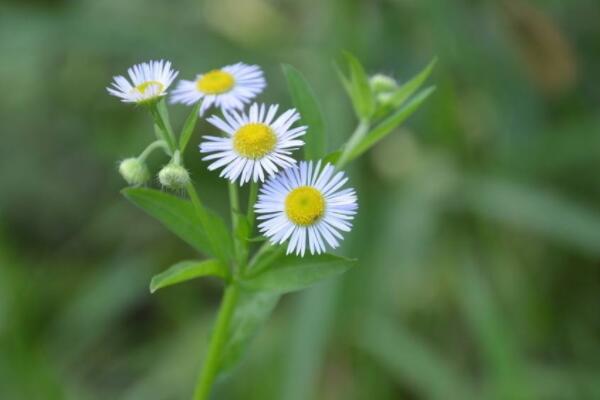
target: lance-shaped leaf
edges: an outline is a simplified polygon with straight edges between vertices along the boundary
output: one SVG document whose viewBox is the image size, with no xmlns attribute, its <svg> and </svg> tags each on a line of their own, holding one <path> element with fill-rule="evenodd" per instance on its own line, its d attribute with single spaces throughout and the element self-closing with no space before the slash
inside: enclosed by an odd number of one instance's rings
<svg viewBox="0 0 600 400">
<path fill-rule="evenodd" d="M 355 56 L 348 52 L 343 52 L 350 72 L 350 76 L 346 77 L 341 70 L 339 72 L 342 82 L 352 101 L 356 114 L 362 119 L 369 119 L 373 114 L 375 110 L 375 99 L 369 83 L 369 79 L 362 65 Z"/>
<path fill-rule="evenodd" d="M 195 104 L 187 118 L 182 129 L 179 139 L 179 149 L 183 154 L 192 135 L 198 119 L 200 106 L 201 106 L 201 101 Z"/>
<path fill-rule="evenodd" d="M 335 165 L 338 161 L 343 151 L 337 150 L 326 155 L 323 159 L 323 163 L 330 163 Z"/>
<path fill-rule="evenodd" d="M 416 95 L 407 103 L 392 115 L 385 119 L 371 130 L 354 149 L 350 155 L 349 160 L 353 159 L 359 156 L 369 149 L 389 134 L 416 111 L 418 110 L 423 103 L 434 91 L 436 87 L 430 87 L 423 90 Z"/>
<path fill-rule="evenodd" d="M 401 105 L 420 88 L 430 75 L 434 68 L 437 61 L 435 57 L 424 69 L 411 79 L 405 83 L 396 90 L 388 101 L 389 105 L 395 109 Z"/>
<path fill-rule="evenodd" d="M 254 337 L 271 314 L 279 300 L 281 294 L 269 292 L 244 291 L 241 294 L 229 328 L 228 338 L 221 358 L 220 369 L 220 373 L 226 373 L 236 366 L 245 353 L 251 342 Z"/>
<path fill-rule="evenodd" d="M 284 293 L 303 289 L 323 280 L 340 274 L 348 270 L 355 262 L 354 260 L 330 254 L 322 254 L 320 255 L 311 255 L 303 257 L 299 257 L 294 255 L 283 255 L 273 260 L 270 268 L 264 268 L 254 275 L 251 275 L 242 282 L 245 287 L 253 290 L 270 291 L 278 293 Z"/>
<path fill-rule="evenodd" d="M 208 260 L 188 260 L 179 262 L 170 267 L 166 270 L 159 274 L 154 276 L 151 281 L 150 288 L 151 294 L 157 290 L 165 287 L 170 286 L 193 279 L 206 276 L 218 277 L 225 280 L 228 279 L 228 271 L 227 266 L 217 259 L 212 259 Z"/>
<path fill-rule="evenodd" d="M 200 252 L 214 256 L 225 261 L 231 259 L 231 242 L 226 225 L 219 216 L 207 210 L 208 224 L 203 224 L 192 203 L 169 194 L 152 189 L 142 188 L 127 188 L 122 191 L 123 195 L 134 204 L 159 221 L 168 229 Z M 206 233 L 203 226 L 209 226 L 210 232 Z M 208 234 L 213 235 L 213 241 L 209 240 Z M 218 247 L 212 246 L 211 243 L 217 243 Z"/>
<path fill-rule="evenodd" d="M 292 66 L 284 64 L 282 68 L 287 81 L 291 96 L 295 107 L 301 115 L 301 122 L 308 126 L 307 133 L 301 138 L 305 141 L 304 149 L 305 159 L 317 159 L 323 156 L 326 150 L 326 137 L 324 127 L 324 122 L 321 110 L 314 92 L 305 79 L 301 72 Z"/>
</svg>

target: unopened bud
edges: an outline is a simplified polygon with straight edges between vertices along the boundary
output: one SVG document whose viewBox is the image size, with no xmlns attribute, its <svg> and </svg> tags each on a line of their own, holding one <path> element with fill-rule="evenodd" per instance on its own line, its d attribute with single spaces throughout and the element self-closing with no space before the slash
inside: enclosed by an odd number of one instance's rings
<svg viewBox="0 0 600 400">
<path fill-rule="evenodd" d="M 129 158 L 122 161 L 119 166 L 119 172 L 124 179 L 129 185 L 138 186 L 143 184 L 149 180 L 150 175 L 147 167 L 145 163 L 141 160 L 137 158 Z"/>
<path fill-rule="evenodd" d="M 398 88 L 397 82 L 392 78 L 388 76 L 381 74 L 376 74 L 370 78 L 369 82 L 372 89 L 375 94 L 388 93 L 393 91 Z"/>
<path fill-rule="evenodd" d="M 185 168 L 178 164 L 170 163 L 163 167 L 160 171 L 158 175 L 159 181 L 161 185 L 167 188 L 175 190 L 179 190 L 184 188 L 190 181 L 190 177 L 188 172 Z"/>
</svg>

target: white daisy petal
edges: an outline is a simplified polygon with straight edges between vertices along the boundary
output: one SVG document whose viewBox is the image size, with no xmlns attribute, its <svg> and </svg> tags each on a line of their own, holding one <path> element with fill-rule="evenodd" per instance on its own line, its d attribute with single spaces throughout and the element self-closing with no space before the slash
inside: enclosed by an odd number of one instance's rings
<svg viewBox="0 0 600 400">
<path fill-rule="evenodd" d="M 296 161 L 289 155 L 305 143 L 292 138 L 305 135 L 307 127 L 292 128 L 293 135 L 289 135 L 288 128 L 284 129 L 280 126 L 276 129 L 273 122 L 278 106 L 269 106 L 255 103 L 250 106 L 248 114 L 234 110 L 223 111 L 223 118 L 212 116 L 207 119 L 209 123 L 226 133 L 227 137 L 204 136 L 204 140 L 200 145 L 200 153 L 207 154 L 202 160 L 216 160 L 209 165 L 209 170 L 224 167 L 220 175 L 234 182 L 239 179 L 240 186 L 249 181 L 257 182 L 265 180 L 266 176 L 273 176 L 277 171 L 294 165 Z M 290 114 L 289 111 L 283 114 Z"/>
<path fill-rule="evenodd" d="M 351 223 L 358 208 L 355 190 L 350 188 L 340 189 L 347 180 L 343 172 L 335 173 L 335 169 L 330 163 L 322 167 L 320 161 L 316 163 L 303 161 L 269 178 L 261 188 L 255 208 L 260 230 L 273 244 L 280 244 L 289 239 L 286 253 L 303 256 L 308 250 L 311 254 L 320 254 L 326 251 L 326 247 L 337 248 L 343 237 L 341 232 L 348 232 L 352 227 Z"/>
<path fill-rule="evenodd" d="M 169 61 L 160 60 L 147 63 L 138 64 L 128 69 L 129 80 L 123 76 L 114 76 L 111 86 L 107 87 L 107 91 L 112 95 L 120 98 L 122 102 L 135 103 L 144 103 L 161 97 L 167 94 L 167 90 L 174 80 L 178 73 L 172 69 Z"/>
<path fill-rule="evenodd" d="M 266 85 L 262 70 L 257 66 L 238 63 L 213 70 L 206 73 L 197 75 L 194 81 L 181 80 L 171 96 L 171 102 L 189 105 L 202 101 L 199 113 L 203 115 L 210 107 L 215 106 L 224 111 L 240 109 L 263 91 Z"/>
</svg>

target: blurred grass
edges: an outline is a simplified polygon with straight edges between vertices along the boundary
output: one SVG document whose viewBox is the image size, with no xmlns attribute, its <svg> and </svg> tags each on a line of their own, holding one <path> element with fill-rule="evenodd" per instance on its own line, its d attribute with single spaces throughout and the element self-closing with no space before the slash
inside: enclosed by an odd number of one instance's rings
<svg viewBox="0 0 600 400">
<path fill-rule="evenodd" d="M 361 260 L 360 266 L 339 281 L 284 298 L 242 364 L 217 387 L 216 399 L 448 399 L 487 398 L 600 399 L 600 314 L 596 311 L 600 289 L 600 183 L 600 86 L 594 82 L 600 63 L 600 6 L 596 0 L 561 1 L 485 0 L 277 1 L 119 1 L 11 0 L 0 3 L 0 86 L 5 94 L 1 97 L 0 196 L 0 399 L 182 399 L 190 396 L 220 289 L 214 281 L 188 283 L 151 296 L 147 289 L 151 275 L 194 252 L 120 198 L 116 161 L 139 152 L 151 133 L 150 119 L 140 110 L 122 105 L 105 93 L 106 83 L 133 63 L 163 57 L 172 60 L 184 76 L 240 60 L 264 66 L 270 86 L 261 100 L 291 105 L 279 63 L 295 65 L 313 85 L 323 107 L 331 146 L 340 145 L 353 129 L 352 111 L 331 65 L 344 48 L 358 55 L 370 73 L 381 72 L 405 80 L 436 55 L 440 58 L 432 79 L 438 89 L 411 121 L 349 168 L 362 207 L 355 227 L 342 252 Z M 194 148 L 209 127 L 201 122 L 185 156 L 208 204 L 222 212 L 226 191 L 220 180 L 205 169 Z M 186 108 L 175 107 L 173 120 L 182 123 Z M 151 160 L 154 170 L 166 161 L 157 156 Z"/>
</svg>

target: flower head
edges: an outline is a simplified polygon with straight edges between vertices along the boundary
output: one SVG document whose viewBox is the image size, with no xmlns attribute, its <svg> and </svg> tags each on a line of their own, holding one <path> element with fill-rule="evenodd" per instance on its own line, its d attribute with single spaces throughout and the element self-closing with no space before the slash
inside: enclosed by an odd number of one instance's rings
<svg viewBox="0 0 600 400">
<path fill-rule="evenodd" d="M 224 119 L 217 116 L 212 116 L 206 120 L 226 133 L 226 137 L 205 136 L 205 141 L 201 143 L 200 148 L 201 153 L 211 153 L 202 160 L 215 160 L 209 165 L 208 170 L 224 167 L 220 174 L 233 182 L 239 179 L 241 184 L 250 181 L 264 181 L 265 171 L 269 175 L 275 174 L 280 167 L 285 168 L 293 165 L 296 161 L 290 157 L 291 152 L 305 143 L 298 138 L 306 133 L 306 126 L 290 128 L 301 116 L 293 109 L 288 110 L 275 119 L 278 105 L 265 106 L 254 103 L 250 108 L 248 114 L 240 113 L 233 110 L 229 112 L 223 111 Z"/>
<path fill-rule="evenodd" d="M 230 65 L 198 75 L 194 81 L 184 80 L 180 81 L 171 98 L 172 103 L 182 103 L 188 105 L 194 104 L 201 100 L 200 116 L 213 105 L 223 110 L 240 109 L 260 93 L 266 85 L 262 70 L 257 66 L 238 63 Z"/>
<path fill-rule="evenodd" d="M 305 254 L 307 243 L 311 254 L 319 254 L 325 251 L 326 244 L 335 249 L 343 238 L 339 231 L 351 231 L 351 222 L 358 208 L 355 190 L 350 188 L 339 189 L 347 182 L 347 178 L 343 172 L 336 172 L 332 164 L 326 164 L 321 170 L 321 161 L 317 163 L 302 161 L 299 165 L 286 169 L 267 181 L 261 189 L 255 208 L 259 220 L 264 221 L 259 224 L 259 229 L 274 244 L 280 244 L 289 239 L 287 253 Z"/>
<path fill-rule="evenodd" d="M 137 186 L 142 185 L 147 182 L 150 177 L 150 174 L 146 165 L 142 159 L 136 158 L 128 158 L 120 162 L 119 167 L 119 172 L 125 181 L 130 185 Z"/>
<path fill-rule="evenodd" d="M 107 89 L 110 94 L 120 98 L 123 102 L 136 103 L 143 103 L 151 101 L 163 96 L 167 93 L 167 89 L 172 83 L 178 73 L 171 68 L 171 62 L 160 60 L 147 63 L 138 64 L 128 69 L 129 81 L 123 76 L 115 76 L 112 83 Z"/>
<path fill-rule="evenodd" d="M 190 183 L 190 179 L 189 172 L 182 166 L 178 164 L 174 163 L 169 163 L 162 168 L 159 172 L 158 176 L 160 184 L 164 187 L 169 189 L 178 190 L 184 189 L 186 185 Z"/>
</svg>

